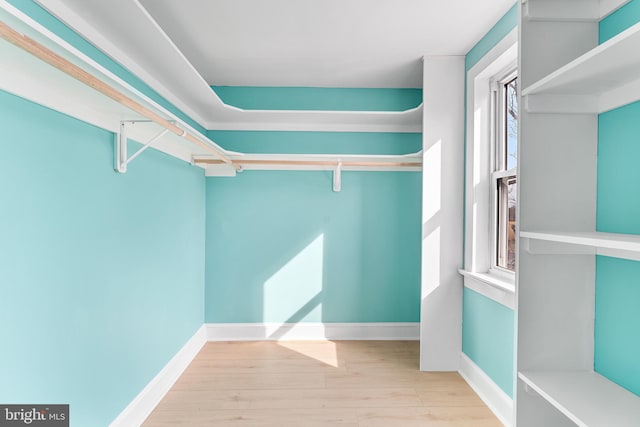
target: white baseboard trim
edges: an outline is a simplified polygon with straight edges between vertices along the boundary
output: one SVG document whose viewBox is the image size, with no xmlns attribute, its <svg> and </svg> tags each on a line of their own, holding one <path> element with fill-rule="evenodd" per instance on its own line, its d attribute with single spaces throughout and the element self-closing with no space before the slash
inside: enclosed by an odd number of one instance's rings
<svg viewBox="0 0 640 427">
<path fill-rule="evenodd" d="M 193 336 L 164 367 L 131 402 L 110 425 L 110 427 L 123 427 L 140 426 L 151 413 L 202 348 L 206 342 L 207 334 L 204 324 Z"/>
<path fill-rule="evenodd" d="M 492 411 L 502 423 L 505 427 L 509 427 L 513 426 L 513 400 L 500 388 L 496 385 L 490 377 L 467 356 L 463 353 L 461 356 L 460 369 L 459 373 Z"/>
<path fill-rule="evenodd" d="M 207 341 L 231 341 L 288 340 L 419 340 L 419 322 L 413 323 L 240 323 L 228 324 L 215 323 L 206 324 L 207 336 Z"/>
</svg>

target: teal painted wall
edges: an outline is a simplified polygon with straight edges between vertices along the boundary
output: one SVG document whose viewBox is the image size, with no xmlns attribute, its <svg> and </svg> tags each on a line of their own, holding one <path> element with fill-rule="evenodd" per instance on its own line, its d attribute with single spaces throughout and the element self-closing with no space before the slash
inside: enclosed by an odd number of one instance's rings
<svg viewBox="0 0 640 427">
<path fill-rule="evenodd" d="M 420 250 L 421 174 L 416 172 L 342 172 L 342 192 L 332 192 L 332 171 L 246 171 L 233 178 L 207 178 L 206 322 L 419 322 L 420 284 Z M 419 151 L 422 145 L 421 134 L 333 132 L 262 132 L 210 131 L 209 136 L 228 149 L 259 153 L 272 152 L 363 154 L 401 154 Z M 223 89 L 227 101 L 260 98 L 260 108 L 301 107 L 300 93 L 305 94 L 303 108 L 323 108 L 328 105 L 326 95 L 331 94 L 343 105 L 355 105 L 367 98 L 374 104 L 388 97 L 403 106 L 416 104 L 416 91 L 399 89 L 371 90 L 292 88 L 227 88 Z"/>
<path fill-rule="evenodd" d="M 176 107 L 164 98 L 139 78 L 124 67 L 112 59 L 83 38 L 43 8 L 34 0 L 8 0 L 8 2 L 21 11 L 67 42 L 87 56 L 116 75 L 147 96 L 171 112 L 198 131 L 204 134 L 205 129 Z"/>
<path fill-rule="evenodd" d="M 599 42 L 603 43 L 626 29 L 640 21 L 640 0 L 632 0 L 599 22 Z"/>
<path fill-rule="evenodd" d="M 419 152 L 422 148 L 422 135 L 418 133 L 370 133 L 348 132 L 298 132 L 276 131 L 208 131 L 207 136 L 225 148 L 231 150 L 249 153 L 288 153 L 311 154 L 405 154 Z"/>
<path fill-rule="evenodd" d="M 474 46 L 465 56 L 465 68 L 467 71 L 470 69 L 483 57 L 517 26 L 519 18 L 518 11 L 518 3 L 516 2 L 498 21 Z"/>
<path fill-rule="evenodd" d="M 241 87 L 215 86 L 211 87 L 225 103 L 245 109 L 317 110 L 356 111 L 403 111 L 417 107 L 422 101 L 422 89 L 341 88 L 287 87 Z"/>
<path fill-rule="evenodd" d="M 617 383 L 640 397 L 640 340 L 638 340 L 638 331 L 640 331 L 640 315 L 638 311 L 638 303 L 640 299 L 640 263 L 635 261 L 598 256 L 596 262 L 596 298 L 595 321 L 595 371 Z"/>
<path fill-rule="evenodd" d="M 207 178 L 207 237 L 206 322 L 419 322 L 420 284 L 420 242 L 421 174 L 413 172 L 342 172 L 342 192 L 332 192 L 332 172 L 284 171 L 246 171 L 233 178 Z"/>
<path fill-rule="evenodd" d="M 640 313 L 637 307 L 640 300 L 640 262 L 597 256 L 596 269 L 595 362 L 595 370 L 640 396 L 640 342 L 637 337 L 640 326 Z M 599 115 L 597 227 L 598 231 L 618 233 L 640 234 L 640 201 L 633 183 L 640 182 L 640 171 L 636 165 L 640 155 L 640 146 L 636 143 L 640 132 L 640 123 L 637 119 L 640 113 L 640 102 L 636 102 Z"/>
<path fill-rule="evenodd" d="M 491 378 L 504 392 L 513 398 L 513 388 L 515 377 L 514 365 L 515 353 L 514 338 L 515 316 L 514 311 L 465 287 L 463 297 L 463 340 L 462 345 L 463 353 L 467 356 Z M 518 25 L 518 4 L 516 3 L 468 53 L 465 58 L 465 97 L 466 95 L 466 73 L 499 42 Z M 466 97 L 465 99 L 465 130 L 466 126 Z"/>
<path fill-rule="evenodd" d="M 135 161 L 125 176 L 113 172 L 113 135 L 104 131 L 0 91 L 0 127 L 4 130 L 0 143 L 0 295 L 0 403 L 69 403 L 72 427 L 107 426 L 202 325 L 204 316 L 204 204 L 205 180 L 201 170 L 151 149 Z"/>
<path fill-rule="evenodd" d="M 640 134 L 640 102 L 636 102 L 599 115 L 598 120 L 598 149 L 597 228 L 601 231 L 636 234 L 640 234 L 640 198 L 636 196 L 633 185 L 640 182 L 640 169 L 637 165 L 640 155 L 640 146 L 637 139 Z"/>
<path fill-rule="evenodd" d="M 513 398 L 514 372 L 514 311 L 505 306 L 487 298 L 465 287 L 463 295 L 463 351 L 470 358 L 507 394 Z"/>
</svg>

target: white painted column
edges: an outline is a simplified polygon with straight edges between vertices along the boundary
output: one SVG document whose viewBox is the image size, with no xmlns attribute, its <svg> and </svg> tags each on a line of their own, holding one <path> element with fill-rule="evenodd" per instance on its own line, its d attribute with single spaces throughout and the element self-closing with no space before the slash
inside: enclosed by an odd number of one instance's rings
<svg viewBox="0 0 640 427">
<path fill-rule="evenodd" d="M 422 246 L 421 296 L 420 369 L 424 371 L 457 371 L 460 363 L 462 332 L 462 297 L 463 281 L 457 270 L 462 266 L 463 219 L 464 129 L 464 56 L 459 56 L 424 57 L 423 98 L 424 102 L 423 133 Z"/>
</svg>

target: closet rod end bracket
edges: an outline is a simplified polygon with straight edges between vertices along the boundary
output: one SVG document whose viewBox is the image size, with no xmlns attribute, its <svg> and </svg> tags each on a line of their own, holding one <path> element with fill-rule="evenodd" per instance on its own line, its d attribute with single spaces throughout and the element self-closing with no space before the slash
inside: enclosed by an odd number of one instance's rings
<svg viewBox="0 0 640 427">
<path fill-rule="evenodd" d="M 339 160 L 333 173 L 333 191 L 336 192 L 340 192 L 341 190 L 341 180 L 342 162 L 343 161 Z"/>
</svg>

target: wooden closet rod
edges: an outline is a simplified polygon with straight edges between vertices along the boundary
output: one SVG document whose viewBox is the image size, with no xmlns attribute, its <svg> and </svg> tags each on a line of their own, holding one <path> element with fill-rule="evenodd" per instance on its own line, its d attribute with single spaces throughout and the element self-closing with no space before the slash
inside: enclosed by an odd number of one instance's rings
<svg viewBox="0 0 640 427">
<path fill-rule="evenodd" d="M 0 37 L 11 43 L 77 80 L 91 87 L 106 96 L 137 113 L 145 117 L 173 133 L 182 137 L 216 156 L 224 163 L 233 164 L 231 160 L 220 150 L 210 145 L 171 122 L 135 101 L 54 52 L 33 39 L 14 30 L 5 23 L 0 21 Z"/>
<path fill-rule="evenodd" d="M 269 160 L 249 159 L 245 160 L 239 159 L 234 159 L 233 163 L 236 165 L 270 165 L 293 166 L 329 166 L 336 167 L 339 161 L 314 160 Z M 340 161 L 342 167 L 422 167 L 422 162 L 386 162 L 364 161 Z M 194 159 L 194 163 L 198 164 L 219 165 L 224 164 L 220 160 L 214 159 Z"/>
</svg>

